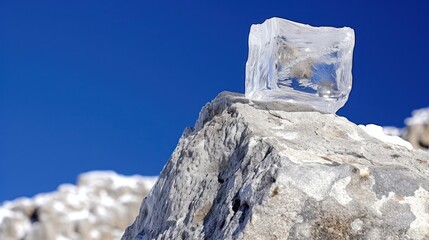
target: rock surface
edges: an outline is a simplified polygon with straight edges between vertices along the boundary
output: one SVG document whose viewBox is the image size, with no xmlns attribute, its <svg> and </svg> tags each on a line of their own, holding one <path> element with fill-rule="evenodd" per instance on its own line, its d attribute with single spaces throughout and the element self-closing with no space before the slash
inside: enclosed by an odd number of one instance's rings
<svg viewBox="0 0 429 240">
<path fill-rule="evenodd" d="M 0 240 L 52 240 L 56 239 L 61 240 L 69 239 L 84 240 L 111 240 L 120 238 L 124 230 L 136 217 L 140 203 L 154 183 L 156 178 L 135 176 L 129 177 L 122 176 L 112 172 L 99 171 L 82 174 L 79 178 L 77 186 L 69 184 L 60 186 L 57 192 L 38 195 L 32 199 L 24 198 L 9 202 L 0 207 Z"/>
<path fill-rule="evenodd" d="M 124 232 L 123 239 L 375 239 L 429 239 L 429 172 L 428 167 L 429 155 L 422 151 L 410 150 L 404 147 L 383 142 L 370 136 L 360 128 L 346 119 L 332 114 L 323 114 L 304 107 L 276 102 L 266 103 L 250 101 L 239 94 L 223 93 L 203 108 L 194 128 L 185 130 L 176 148 L 154 187 L 143 202 L 137 220 Z"/>
<path fill-rule="evenodd" d="M 429 151 L 429 108 L 424 108 L 413 111 L 412 117 L 406 119 L 405 122 L 407 126 L 404 134 L 404 138 L 408 139 L 412 145 L 416 148 L 424 149 Z"/>
<path fill-rule="evenodd" d="M 404 121 L 406 125 L 406 127 L 402 129 L 394 127 L 383 127 L 385 134 L 393 136 L 399 136 L 406 140 L 410 142 L 414 148 L 424 150 L 429 152 L 429 108 L 418 109 L 413 111 L 412 116 L 408 118 Z"/>
</svg>

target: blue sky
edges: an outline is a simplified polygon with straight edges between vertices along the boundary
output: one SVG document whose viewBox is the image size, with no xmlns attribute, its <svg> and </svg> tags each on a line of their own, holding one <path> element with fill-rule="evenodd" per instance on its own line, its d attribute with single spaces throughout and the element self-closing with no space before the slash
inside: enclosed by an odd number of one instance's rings
<svg viewBox="0 0 429 240">
<path fill-rule="evenodd" d="M 110 169 L 125 174 L 158 175 L 168 159 L 185 127 L 193 125 L 202 106 L 224 90 L 244 92 L 244 73 L 248 50 L 247 41 L 250 25 L 274 16 L 314 25 L 349 26 L 355 29 L 356 37 L 353 71 L 353 88 L 349 101 L 338 113 L 354 122 L 402 126 L 403 120 L 414 109 L 429 106 L 429 85 L 427 75 L 429 48 L 429 23 L 427 3 L 380 1 L 260 1 L 148 1 L 15 1 L 2 0 L 0 4 L 0 201 L 55 190 L 60 183 L 74 182 L 78 174 L 89 170 Z"/>
</svg>

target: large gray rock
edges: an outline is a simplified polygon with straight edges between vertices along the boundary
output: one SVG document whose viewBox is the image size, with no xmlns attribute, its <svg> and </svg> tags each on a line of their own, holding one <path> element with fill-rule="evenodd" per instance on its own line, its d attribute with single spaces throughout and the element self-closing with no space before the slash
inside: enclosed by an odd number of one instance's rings
<svg viewBox="0 0 429 240">
<path fill-rule="evenodd" d="M 322 114 L 302 106 L 276 102 L 266 103 L 250 101 L 239 94 L 223 93 L 204 107 L 194 128 L 185 130 L 176 148 L 154 187 L 142 203 L 140 212 L 134 223 L 127 229 L 122 239 L 375 239 L 429 239 L 429 174 L 428 167 L 429 155 L 422 151 L 410 150 L 401 146 L 386 143 L 372 137 L 353 123 L 344 118 L 331 114 Z"/>
</svg>

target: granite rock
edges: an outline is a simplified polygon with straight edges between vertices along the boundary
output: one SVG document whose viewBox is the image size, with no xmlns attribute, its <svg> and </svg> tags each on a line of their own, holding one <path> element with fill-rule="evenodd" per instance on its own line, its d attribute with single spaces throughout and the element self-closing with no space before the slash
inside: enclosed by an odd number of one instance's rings
<svg viewBox="0 0 429 240">
<path fill-rule="evenodd" d="M 384 142 L 369 135 L 354 123 L 333 114 L 323 114 L 308 107 L 279 102 L 260 102 L 248 100 L 239 94 L 224 92 L 203 108 L 194 128 L 186 129 L 177 146 L 154 187 L 143 201 L 136 221 L 126 231 L 121 239 L 375 239 L 429 239 L 429 173 L 428 166 L 429 156 L 426 152 L 407 149 L 402 146 Z"/>
</svg>

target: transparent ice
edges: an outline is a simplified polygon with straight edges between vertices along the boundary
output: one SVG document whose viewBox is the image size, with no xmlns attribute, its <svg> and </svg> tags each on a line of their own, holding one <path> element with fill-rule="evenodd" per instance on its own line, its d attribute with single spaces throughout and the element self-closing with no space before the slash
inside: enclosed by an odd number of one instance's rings
<svg viewBox="0 0 429 240">
<path fill-rule="evenodd" d="M 315 27 L 279 18 L 271 18 L 260 24 L 252 25 L 249 36 L 249 54 L 246 66 L 246 97 L 251 99 L 265 101 L 282 100 L 309 105 L 322 112 L 334 113 L 344 105 L 348 98 L 352 84 L 352 62 L 354 43 L 354 30 L 347 27 L 340 28 L 328 27 Z"/>
</svg>

